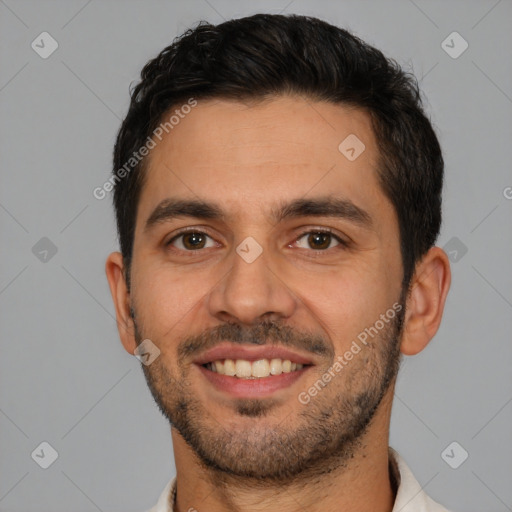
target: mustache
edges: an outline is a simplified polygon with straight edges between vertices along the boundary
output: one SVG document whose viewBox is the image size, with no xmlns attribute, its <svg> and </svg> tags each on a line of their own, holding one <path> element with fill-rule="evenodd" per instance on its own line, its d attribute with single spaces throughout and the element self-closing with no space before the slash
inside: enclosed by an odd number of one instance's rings
<svg viewBox="0 0 512 512">
<path fill-rule="evenodd" d="M 270 345 L 278 345 L 309 352 L 316 355 L 334 357 L 334 351 L 332 347 L 322 336 L 308 331 L 293 329 L 288 326 L 280 325 L 273 322 L 263 322 L 254 326 L 243 326 L 232 323 L 227 323 L 208 329 L 197 335 L 188 337 L 178 346 L 178 359 L 184 360 L 195 356 L 215 346 L 220 342 L 227 341 L 237 344 Z"/>
</svg>

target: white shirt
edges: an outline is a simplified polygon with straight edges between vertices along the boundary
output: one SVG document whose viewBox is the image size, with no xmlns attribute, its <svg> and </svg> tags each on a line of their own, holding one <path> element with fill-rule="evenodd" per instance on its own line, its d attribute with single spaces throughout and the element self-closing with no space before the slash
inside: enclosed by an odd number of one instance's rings
<svg viewBox="0 0 512 512">
<path fill-rule="evenodd" d="M 393 448 L 389 447 L 389 454 L 391 462 L 391 469 L 398 485 L 396 497 L 392 512 L 449 512 L 448 510 L 427 496 L 405 462 L 398 453 Z M 176 483 L 176 476 L 169 481 L 161 494 L 156 505 L 146 512 L 174 512 L 172 507 Z"/>
</svg>

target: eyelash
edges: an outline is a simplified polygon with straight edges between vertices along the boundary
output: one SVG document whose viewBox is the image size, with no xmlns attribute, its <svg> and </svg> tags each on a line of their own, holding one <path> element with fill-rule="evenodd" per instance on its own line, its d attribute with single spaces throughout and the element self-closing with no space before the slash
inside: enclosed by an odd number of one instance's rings
<svg viewBox="0 0 512 512">
<path fill-rule="evenodd" d="M 303 232 L 296 237 L 293 243 L 295 243 L 306 235 L 311 234 L 326 234 L 330 235 L 338 242 L 341 247 L 345 249 L 349 247 L 349 242 L 336 235 L 330 228 L 319 228 L 317 229 L 313 229 Z M 172 243 L 183 235 L 194 233 L 193 234 L 205 235 L 212 239 L 214 238 L 206 232 L 195 228 L 189 228 L 180 231 L 168 241 L 165 244 L 166 247 L 172 247 Z M 177 251 L 182 251 L 193 254 L 205 250 L 205 249 L 186 250 L 173 248 Z M 338 246 L 328 249 L 310 249 L 311 251 L 319 253 L 326 252 Z"/>
</svg>

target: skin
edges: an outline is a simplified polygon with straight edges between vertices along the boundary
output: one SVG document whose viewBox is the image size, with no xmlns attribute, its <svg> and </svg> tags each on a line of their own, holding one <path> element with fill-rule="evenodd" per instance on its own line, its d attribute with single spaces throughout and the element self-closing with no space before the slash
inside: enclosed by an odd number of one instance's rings
<svg viewBox="0 0 512 512">
<path fill-rule="evenodd" d="M 105 268 L 115 305 L 121 341 L 131 355 L 141 340 L 148 338 L 160 349 L 160 356 L 143 369 L 156 402 L 170 421 L 177 475 L 177 510 L 239 511 L 349 510 L 391 512 L 396 493 L 388 469 L 388 445 L 391 408 L 400 354 L 413 355 L 423 350 L 439 328 L 450 280 L 448 256 L 438 247 L 431 248 L 417 266 L 403 312 L 403 330 L 396 321 L 388 323 L 307 406 L 297 400 L 299 393 L 309 389 L 351 345 L 358 335 L 401 299 L 402 267 L 396 213 L 376 181 L 377 143 L 366 112 L 298 97 L 277 97 L 255 104 L 223 100 L 202 101 L 151 151 L 147 179 L 140 198 L 135 231 L 130 290 L 126 287 L 121 253 L 110 253 Z M 249 345 L 250 334 L 261 343 L 286 345 L 310 358 L 315 365 L 292 385 L 264 399 L 238 400 L 214 388 L 191 362 L 201 351 L 222 339 L 237 342 L 237 333 L 244 335 L 238 342 Z M 370 228 L 344 218 L 306 216 L 272 223 L 268 212 L 281 202 L 330 196 L 347 199 L 370 214 Z M 180 217 L 144 230 L 144 224 L 160 201 L 170 197 L 218 202 L 226 214 L 223 220 Z M 349 161 L 337 147 L 350 134 L 355 134 L 367 147 L 355 161 Z M 250 235 L 264 250 L 257 260 L 247 264 L 235 250 Z M 204 248 L 191 254 L 191 240 L 181 237 L 166 245 L 185 226 L 207 235 Z M 308 240 L 308 233 L 327 228 L 350 244 L 346 247 L 329 238 L 324 250 Z M 306 339 L 314 338 L 321 350 L 314 351 Z M 189 353 L 180 350 L 188 343 Z"/>
</svg>

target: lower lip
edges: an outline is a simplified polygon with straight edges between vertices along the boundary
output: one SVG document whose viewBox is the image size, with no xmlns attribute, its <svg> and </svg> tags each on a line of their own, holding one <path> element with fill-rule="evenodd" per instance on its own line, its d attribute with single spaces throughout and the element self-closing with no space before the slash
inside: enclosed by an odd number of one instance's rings
<svg viewBox="0 0 512 512">
<path fill-rule="evenodd" d="M 280 375 L 265 377 L 254 379 L 246 379 L 224 375 L 209 370 L 201 365 L 196 365 L 202 373 L 214 387 L 221 391 L 226 392 L 237 398 L 258 398 L 268 396 L 277 391 L 286 388 L 290 386 L 303 376 L 310 366 L 306 366 L 300 370 L 296 370 L 288 373 L 281 373 Z"/>
</svg>

